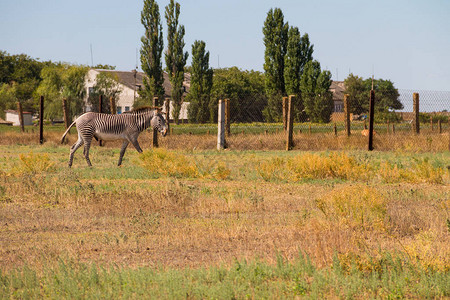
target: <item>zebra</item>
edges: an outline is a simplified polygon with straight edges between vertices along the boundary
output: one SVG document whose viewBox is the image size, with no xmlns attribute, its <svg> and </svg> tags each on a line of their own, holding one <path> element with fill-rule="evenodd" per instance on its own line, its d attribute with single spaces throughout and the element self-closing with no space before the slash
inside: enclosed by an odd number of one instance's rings
<svg viewBox="0 0 450 300">
<path fill-rule="evenodd" d="M 120 166 L 127 147 L 131 143 L 139 153 L 143 152 L 137 140 L 140 133 L 151 126 L 159 131 L 164 136 L 166 136 L 168 128 L 165 120 L 158 108 L 150 107 L 142 107 L 125 113 L 115 115 L 91 112 L 85 113 L 76 119 L 66 130 L 61 139 L 62 144 L 65 137 L 73 125 L 76 124 L 78 135 L 78 141 L 70 147 L 69 167 L 72 167 L 73 158 L 75 151 L 84 144 L 84 155 L 89 167 L 92 167 L 89 157 L 89 151 L 92 140 L 92 138 L 104 140 L 123 140 L 118 165 Z"/>
</svg>

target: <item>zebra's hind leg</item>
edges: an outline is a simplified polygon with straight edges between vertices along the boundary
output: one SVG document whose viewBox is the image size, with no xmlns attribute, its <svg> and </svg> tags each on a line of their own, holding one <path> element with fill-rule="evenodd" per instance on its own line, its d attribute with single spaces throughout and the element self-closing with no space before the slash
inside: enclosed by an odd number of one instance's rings
<svg viewBox="0 0 450 300">
<path fill-rule="evenodd" d="M 88 139 L 87 139 L 84 144 L 84 153 L 86 161 L 89 167 L 92 167 L 91 160 L 90 162 L 89 156 L 89 152 L 92 139 L 92 138 Z"/>
<path fill-rule="evenodd" d="M 76 143 L 71 146 L 70 150 L 69 163 L 69 167 L 71 167 L 73 162 L 74 153 L 75 153 L 77 149 L 83 145 L 83 139 L 80 137 L 79 137 Z"/>
<path fill-rule="evenodd" d="M 129 143 L 127 140 L 125 140 L 122 145 L 120 153 L 119 161 L 118 162 L 118 166 L 121 166 L 123 157 L 125 153 L 127 147 Z"/>
</svg>

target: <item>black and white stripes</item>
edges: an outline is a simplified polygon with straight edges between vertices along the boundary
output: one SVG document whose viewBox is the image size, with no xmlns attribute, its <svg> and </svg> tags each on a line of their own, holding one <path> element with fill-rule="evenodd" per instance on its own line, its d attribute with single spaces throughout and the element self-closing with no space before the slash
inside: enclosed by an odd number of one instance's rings
<svg viewBox="0 0 450 300">
<path fill-rule="evenodd" d="M 76 124 L 78 135 L 78 140 L 71 148 L 69 162 L 69 167 L 72 165 L 74 153 L 80 147 L 84 144 L 84 155 L 89 166 L 92 166 L 89 157 L 89 151 L 91 142 L 93 137 L 103 140 L 123 140 L 118 165 L 121 165 L 123 156 L 129 143 L 132 143 L 138 152 L 143 152 L 137 140 L 140 133 L 151 126 L 165 136 L 167 132 L 167 126 L 164 118 L 158 110 L 153 108 L 142 108 L 126 113 L 115 115 L 90 112 L 84 114 L 78 118 L 71 124 L 62 137 L 62 141 L 72 126 Z"/>
</svg>

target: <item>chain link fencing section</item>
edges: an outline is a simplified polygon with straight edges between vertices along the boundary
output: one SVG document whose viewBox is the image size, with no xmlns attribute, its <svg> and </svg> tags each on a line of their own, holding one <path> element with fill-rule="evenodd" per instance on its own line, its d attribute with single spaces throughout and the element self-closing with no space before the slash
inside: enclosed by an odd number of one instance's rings
<svg viewBox="0 0 450 300">
<path fill-rule="evenodd" d="M 399 94 L 398 99 L 403 106 L 403 110 L 381 112 L 375 108 L 373 145 L 375 150 L 438 151 L 450 150 L 450 128 L 449 124 L 450 112 L 450 92 L 405 90 L 398 90 Z M 232 150 L 286 150 L 287 135 L 282 117 L 272 122 L 266 122 L 266 115 L 267 99 L 261 95 L 246 95 L 227 100 L 226 110 L 226 121 L 225 148 Z M 310 123 L 304 111 L 294 111 L 293 138 L 292 150 L 367 150 L 369 121 L 368 113 L 350 114 L 350 136 L 346 129 L 346 114 L 342 111 L 332 112 L 330 123 Z M 218 126 L 217 121 L 217 105 L 210 108 L 210 112 L 215 121 L 202 124 L 190 123 L 185 120 L 178 125 L 171 123 L 170 135 L 168 139 L 161 139 L 160 145 L 172 149 L 217 149 Z M 418 113 L 419 133 L 417 133 L 413 97 L 413 93 L 418 93 L 419 97 Z M 339 110 L 343 108 L 342 102 L 334 100 L 334 108 Z M 382 105 L 384 98 L 375 96 L 375 102 Z M 355 103 L 349 96 L 349 105 L 362 105 Z M 280 98 L 278 110 L 283 111 L 282 101 Z M 367 107 L 369 100 L 369 94 L 367 100 Z"/>
</svg>

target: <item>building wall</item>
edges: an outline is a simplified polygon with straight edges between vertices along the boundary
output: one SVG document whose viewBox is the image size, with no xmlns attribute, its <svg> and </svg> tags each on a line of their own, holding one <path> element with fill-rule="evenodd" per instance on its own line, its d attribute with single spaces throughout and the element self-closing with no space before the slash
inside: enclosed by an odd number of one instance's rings
<svg viewBox="0 0 450 300">
<path fill-rule="evenodd" d="M 134 90 L 120 83 L 119 84 L 121 91 L 120 95 L 119 93 L 119 98 L 116 104 L 117 112 L 122 113 L 128 110 L 132 109 L 135 97 L 135 93 Z M 85 83 L 86 90 L 85 107 L 86 112 L 92 111 L 92 107 L 87 101 L 89 97 L 92 87 L 96 84 L 96 77 L 100 72 L 94 69 L 90 69 L 88 72 Z M 136 98 L 138 95 L 136 92 Z"/>
<path fill-rule="evenodd" d="M 6 112 L 6 121 L 13 122 L 12 126 L 20 126 L 19 114 L 16 112 Z M 27 126 L 32 125 L 32 118 L 31 113 L 24 113 L 23 116 L 24 121 L 24 125 Z"/>
</svg>

